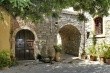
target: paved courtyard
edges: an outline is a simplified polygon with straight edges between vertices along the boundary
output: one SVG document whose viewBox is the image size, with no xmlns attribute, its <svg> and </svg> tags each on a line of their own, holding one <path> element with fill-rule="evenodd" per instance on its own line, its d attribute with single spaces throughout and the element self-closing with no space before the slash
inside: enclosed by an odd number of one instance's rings
<svg viewBox="0 0 110 73">
<path fill-rule="evenodd" d="M 0 70 L 0 73 L 110 73 L 110 65 L 101 65 L 97 62 L 93 62 L 85 61 L 79 59 L 75 59 L 71 61 L 68 60 L 67 62 L 66 60 L 61 62 L 55 62 L 54 64 L 46 63 L 38 62 L 38 63 L 35 61 L 23 61 L 19 62 L 19 65 L 11 67 L 12 68 L 3 69 L 5 70 Z"/>
</svg>

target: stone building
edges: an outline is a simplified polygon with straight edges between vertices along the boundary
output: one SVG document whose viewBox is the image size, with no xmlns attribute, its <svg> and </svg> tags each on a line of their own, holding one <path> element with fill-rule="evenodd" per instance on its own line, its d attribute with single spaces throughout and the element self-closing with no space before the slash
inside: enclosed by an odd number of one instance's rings
<svg viewBox="0 0 110 73">
<path fill-rule="evenodd" d="M 41 23 L 36 24 L 31 22 L 32 21 L 25 21 L 17 17 L 16 20 L 15 20 L 11 22 L 15 22 L 13 24 L 11 34 L 12 32 L 11 39 L 12 47 L 12 51 L 15 55 L 17 57 L 20 59 L 31 59 L 35 57 L 33 56 L 36 55 L 40 52 L 42 55 L 43 56 L 48 56 L 49 54 L 48 50 L 50 49 L 53 49 L 53 45 L 55 45 L 60 41 L 61 41 L 63 49 L 65 53 L 71 54 L 75 56 L 79 56 L 80 52 L 82 52 L 83 46 L 83 29 L 83 25 L 82 23 L 77 21 L 76 17 L 77 15 L 70 12 L 64 11 L 61 14 L 59 19 L 51 18 L 52 17 L 47 18 Z M 58 40 L 58 35 L 60 35 L 61 40 Z M 34 55 L 30 55 L 33 54 L 34 52 Z M 52 51 L 54 50 L 50 50 Z"/>
<path fill-rule="evenodd" d="M 58 19 L 50 17 L 45 17 L 45 21 L 44 19 L 41 23 L 34 23 L 29 20 L 23 20 L 19 17 L 13 18 L 4 8 L 0 7 L 0 51 L 3 50 L 9 51 L 11 55 L 12 55 L 16 57 L 16 59 L 27 60 L 35 59 L 35 58 L 40 52 L 43 56 L 47 57 L 49 54 L 51 55 L 55 53 L 53 46 L 53 45 L 60 44 L 61 44 L 64 52 L 70 54 L 74 56 L 81 56 L 82 53 L 84 49 L 90 47 L 88 46 L 93 45 L 92 43 L 93 41 L 92 39 L 94 34 L 96 38 L 96 44 L 100 44 L 104 42 L 105 42 L 108 44 L 110 44 L 110 34 L 109 36 L 110 30 L 110 16 L 105 17 L 101 17 L 97 16 L 93 18 L 88 14 L 85 14 L 89 20 L 85 23 L 85 28 L 83 22 L 79 22 L 77 19 L 77 12 L 72 12 L 65 10 L 63 10 Z"/>
<path fill-rule="evenodd" d="M 54 52 L 55 53 L 53 46 L 54 45 L 58 44 L 59 41 L 61 45 L 62 43 L 63 50 L 65 53 L 72 54 L 74 56 L 80 56 L 81 53 L 84 48 L 84 27 L 83 25 L 84 23 L 77 21 L 77 14 L 72 12 L 69 12 L 65 10 L 64 9 L 60 15 L 60 18 L 56 19 L 56 18 L 49 17 L 45 17 L 45 21 L 44 19 L 41 23 L 34 23 L 28 20 L 23 20 L 19 17 L 13 18 L 5 9 L 1 7 L 0 10 L 1 17 L 2 16 L 0 20 L 0 49 L 6 49 L 12 53 L 10 54 L 16 57 L 16 59 L 24 60 L 28 60 L 35 59 L 36 55 L 40 53 L 44 56 L 47 57 L 51 52 L 51 56 Z"/>
<path fill-rule="evenodd" d="M 88 14 L 88 19 L 89 19 L 87 23 L 86 24 L 85 31 L 86 29 L 85 34 L 89 36 L 86 38 L 85 44 L 87 45 L 85 45 L 87 49 L 90 45 L 94 45 L 92 44 L 93 40 L 93 35 L 95 35 L 96 39 L 96 45 L 99 45 L 105 42 L 106 44 L 110 44 L 110 35 L 109 37 L 110 29 L 110 16 L 105 17 L 107 16 L 102 17 L 98 16 L 97 16 L 93 18 L 89 15 Z"/>
</svg>

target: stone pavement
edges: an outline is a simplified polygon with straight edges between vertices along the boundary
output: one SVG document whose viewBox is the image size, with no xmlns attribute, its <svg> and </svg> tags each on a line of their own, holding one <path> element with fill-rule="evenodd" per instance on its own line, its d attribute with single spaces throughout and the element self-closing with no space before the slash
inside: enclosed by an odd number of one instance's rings
<svg viewBox="0 0 110 73">
<path fill-rule="evenodd" d="M 11 67 L 12 68 L 3 69 L 5 70 L 0 70 L 0 73 L 110 73 L 110 65 L 101 65 L 97 62 L 91 62 L 87 60 L 86 61 L 78 59 L 79 58 L 75 58 L 71 61 L 68 60 L 67 62 L 66 60 L 61 62 L 55 62 L 54 64 L 46 63 L 39 62 L 33 61 L 21 61 L 20 60 L 19 65 Z"/>
</svg>

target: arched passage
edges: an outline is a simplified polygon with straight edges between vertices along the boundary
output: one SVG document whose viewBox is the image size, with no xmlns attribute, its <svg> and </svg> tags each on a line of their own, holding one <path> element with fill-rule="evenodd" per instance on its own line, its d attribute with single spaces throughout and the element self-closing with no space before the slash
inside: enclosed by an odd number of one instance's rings
<svg viewBox="0 0 110 73">
<path fill-rule="evenodd" d="M 15 55 L 16 59 L 21 60 L 30 60 L 34 59 L 34 43 L 35 37 L 33 33 L 29 30 L 25 29 L 21 29 L 23 30 L 18 31 L 15 38 Z"/>
<path fill-rule="evenodd" d="M 70 54 L 76 56 L 80 55 L 79 54 L 79 50 L 81 39 L 81 35 L 79 31 L 75 26 L 71 25 L 66 25 L 62 27 L 59 31 L 60 37 L 61 35 L 62 45 L 63 49 L 65 53 Z"/>
</svg>

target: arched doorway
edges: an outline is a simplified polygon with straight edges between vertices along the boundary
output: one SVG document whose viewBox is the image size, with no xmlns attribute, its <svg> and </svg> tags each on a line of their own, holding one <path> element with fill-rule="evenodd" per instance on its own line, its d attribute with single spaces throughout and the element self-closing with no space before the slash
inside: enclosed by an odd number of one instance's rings
<svg viewBox="0 0 110 73">
<path fill-rule="evenodd" d="M 61 37 L 60 34 L 57 34 L 57 45 L 62 45 Z"/>
<path fill-rule="evenodd" d="M 71 25 L 66 25 L 62 27 L 59 31 L 59 33 L 61 37 L 62 45 L 64 53 L 69 54 L 74 56 L 78 56 L 79 54 L 79 50 L 81 39 L 81 35 L 79 31 L 75 26 Z"/>
<path fill-rule="evenodd" d="M 16 59 L 21 60 L 30 60 L 34 59 L 34 45 L 33 47 L 34 43 L 35 38 L 34 35 L 30 30 L 24 29 L 19 31 L 18 31 L 15 38 L 15 53 Z"/>
</svg>

